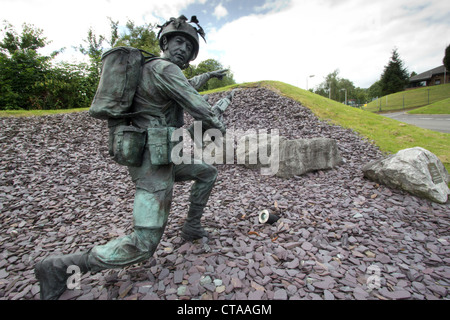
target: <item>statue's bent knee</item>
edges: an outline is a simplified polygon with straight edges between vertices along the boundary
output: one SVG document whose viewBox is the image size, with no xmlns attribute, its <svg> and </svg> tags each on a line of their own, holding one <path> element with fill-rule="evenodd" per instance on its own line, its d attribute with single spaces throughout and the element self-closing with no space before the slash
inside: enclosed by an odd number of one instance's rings
<svg viewBox="0 0 450 320">
<path fill-rule="evenodd" d="M 170 204 L 165 197 L 165 190 L 159 192 L 153 193 L 143 189 L 137 188 L 134 203 L 133 213 L 134 223 L 135 228 L 163 228 L 167 222 L 170 206 Z"/>
<path fill-rule="evenodd" d="M 153 193 L 143 189 L 137 188 L 135 197 L 133 213 L 134 223 L 134 232 L 129 235 L 112 240 L 106 244 L 94 247 L 92 251 L 93 256 L 105 267 L 110 268 L 120 267 L 132 264 L 150 258 L 153 254 L 163 234 L 167 221 L 169 211 L 169 207 L 163 197 L 164 191 Z"/>
</svg>

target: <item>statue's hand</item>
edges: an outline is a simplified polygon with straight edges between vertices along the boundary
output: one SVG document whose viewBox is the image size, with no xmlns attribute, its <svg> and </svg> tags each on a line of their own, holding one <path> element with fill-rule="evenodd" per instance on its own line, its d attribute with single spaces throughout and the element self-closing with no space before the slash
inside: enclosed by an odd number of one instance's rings
<svg viewBox="0 0 450 320">
<path fill-rule="evenodd" d="M 235 92 L 237 91 L 237 89 L 233 89 L 227 96 L 227 98 L 231 101 L 233 100 Z"/>
<path fill-rule="evenodd" d="M 218 80 L 222 80 L 225 75 L 226 77 L 226 73 L 230 70 L 228 69 L 222 69 L 218 70 L 210 72 L 211 79 L 213 77 L 220 79 Z"/>
</svg>

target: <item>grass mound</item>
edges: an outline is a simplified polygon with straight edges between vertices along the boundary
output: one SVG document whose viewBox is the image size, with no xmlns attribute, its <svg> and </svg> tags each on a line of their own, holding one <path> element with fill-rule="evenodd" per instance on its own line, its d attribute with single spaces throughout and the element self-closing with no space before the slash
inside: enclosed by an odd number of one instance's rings
<svg viewBox="0 0 450 320">
<path fill-rule="evenodd" d="M 436 154 L 450 172 L 450 134 L 437 132 L 421 128 L 379 115 L 366 110 L 351 107 L 299 88 L 285 83 L 274 81 L 260 81 L 262 82 L 248 83 L 238 85 L 234 85 L 203 93 L 206 94 L 219 91 L 228 90 L 239 87 L 244 88 L 258 86 L 263 86 L 275 91 L 280 94 L 295 100 L 311 110 L 318 118 L 343 127 L 352 129 L 360 134 L 379 147 L 381 151 L 388 153 L 395 153 L 403 149 L 419 146 L 424 148 Z"/>
<path fill-rule="evenodd" d="M 450 98 L 450 83 L 434 86 L 426 87 L 399 92 L 382 97 L 367 104 L 364 110 L 375 112 L 381 112 L 417 108 L 438 102 L 439 101 Z"/>
<path fill-rule="evenodd" d="M 343 127 L 352 129 L 360 134 L 379 147 L 381 151 L 388 153 L 395 153 L 402 149 L 420 146 L 436 154 L 450 172 L 450 134 L 437 132 L 421 128 L 394 120 L 368 111 L 348 106 L 291 85 L 276 81 L 260 81 L 260 82 L 237 84 L 201 93 L 204 94 L 234 89 L 232 88 L 243 88 L 263 86 L 280 94 L 295 100 L 311 110 L 318 118 Z M 34 116 L 65 112 L 85 111 L 89 108 L 84 109 L 63 110 L 25 111 L 0 111 L 0 117 L 9 116 Z M 443 85 L 433 87 L 440 88 L 441 92 L 443 88 L 450 92 L 450 84 Z M 417 89 L 410 92 L 419 92 L 424 89 Z M 436 104 L 433 108 L 438 108 L 440 104 Z"/>
</svg>

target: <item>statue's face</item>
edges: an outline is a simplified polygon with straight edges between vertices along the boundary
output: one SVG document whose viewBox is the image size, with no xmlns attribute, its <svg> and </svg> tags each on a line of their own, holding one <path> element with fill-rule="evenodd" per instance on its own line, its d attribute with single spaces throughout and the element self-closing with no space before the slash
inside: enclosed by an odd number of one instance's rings
<svg viewBox="0 0 450 320">
<path fill-rule="evenodd" d="M 181 67 L 188 63 L 194 49 L 192 42 L 187 38 L 183 36 L 179 35 L 175 35 L 169 39 L 167 45 L 167 50 L 164 52 L 169 60 Z"/>
</svg>

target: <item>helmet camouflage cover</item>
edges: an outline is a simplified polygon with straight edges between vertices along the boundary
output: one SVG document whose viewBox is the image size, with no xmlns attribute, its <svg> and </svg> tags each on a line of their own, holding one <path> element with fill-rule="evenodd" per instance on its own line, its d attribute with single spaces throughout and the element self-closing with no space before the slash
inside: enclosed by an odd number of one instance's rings
<svg viewBox="0 0 450 320">
<path fill-rule="evenodd" d="M 200 26 L 196 16 L 192 16 L 190 22 L 183 14 L 178 18 L 171 18 L 161 26 L 157 25 L 161 29 L 158 34 L 159 44 L 161 49 L 163 49 L 163 40 L 164 36 L 168 36 L 179 35 L 187 36 L 193 42 L 194 48 L 190 61 L 194 61 L 197 56 L 199 51 L 199 40 L 198 33 L 205 41 L 205 34 L 203 30 Z M 196 28 L 189 23 L 195 23 L 198 28 Z"/>
</svg>

